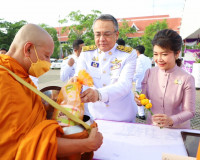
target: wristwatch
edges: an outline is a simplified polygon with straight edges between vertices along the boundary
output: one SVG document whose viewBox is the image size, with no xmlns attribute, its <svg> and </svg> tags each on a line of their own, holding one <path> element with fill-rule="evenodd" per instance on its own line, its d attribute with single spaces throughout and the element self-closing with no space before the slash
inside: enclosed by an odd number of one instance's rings
<svg viewBox="0 0 200 160">
<path fill-rule="evenodd" d="M 96 89 L 96 90 L 98 94 L 98 101 L 101 101 L 102 100 L 102 96 L 100 92 Z"/>
</svg>

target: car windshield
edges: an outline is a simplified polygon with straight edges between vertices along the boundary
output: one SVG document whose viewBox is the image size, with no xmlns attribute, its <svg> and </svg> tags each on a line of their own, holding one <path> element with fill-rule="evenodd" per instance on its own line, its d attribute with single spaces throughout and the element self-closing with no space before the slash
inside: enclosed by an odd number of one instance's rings
<svg viewBox="0 0 200 160">
<path fill-rule="evenodd" d="M 58 63 L 64 61 L 61 59 L 59 60 L 55 61 Z"/>
</svg>

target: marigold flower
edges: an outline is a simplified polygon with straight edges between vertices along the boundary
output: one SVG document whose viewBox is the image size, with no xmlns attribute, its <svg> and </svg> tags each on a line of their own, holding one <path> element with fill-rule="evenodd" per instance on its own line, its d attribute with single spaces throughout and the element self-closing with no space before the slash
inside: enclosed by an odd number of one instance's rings
<svg viewBox="0 0 200 160">
<path fill-rule="evenodd" d="M 147 99 L 143 99 L 140 101 L 143 106 L 144 106 L 149 103 L 149 100 Z"/>
<path fill-rule="evenodd" d="M 148 109 L 152 108 L 152 103 L 149 103 L 145 105 L 145 108 Z"/>
<path fill-rule="evenodd" d="M 145 94 L 140 94 L 139 96 L 139 100 L 142 100 L 146 98 Z"/>
<path fill-rule="evenodd" d="M 139 96 L 138 100 L 139 99 L 141 104 L 146 107 L 144 108 L 149 111 L 151 114 L 152 116 L 153 114 L 152 110 L 151 112 L 152 104 L 151 102 L 150 104 L 150 100 L 146 98 L 145 94 L 141 94 L 141 91 L 140 93 L 138 92 L 137 93 Z"/>
</svg>

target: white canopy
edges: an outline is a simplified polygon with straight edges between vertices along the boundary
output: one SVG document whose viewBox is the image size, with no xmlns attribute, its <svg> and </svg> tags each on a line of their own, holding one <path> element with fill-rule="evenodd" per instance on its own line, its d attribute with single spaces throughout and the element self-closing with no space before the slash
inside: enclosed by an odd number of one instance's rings
<svg viewBox="0 0 200 160">
<path fill-rule="evenodd" d="M 183 40 L 184 39 L 195 39 L 200 38 L 200 1 L 198 0 L 186 0 L 184 9 L 183 13 L 182 22 L 180 30 L 180 34 Z"/>
</svg>

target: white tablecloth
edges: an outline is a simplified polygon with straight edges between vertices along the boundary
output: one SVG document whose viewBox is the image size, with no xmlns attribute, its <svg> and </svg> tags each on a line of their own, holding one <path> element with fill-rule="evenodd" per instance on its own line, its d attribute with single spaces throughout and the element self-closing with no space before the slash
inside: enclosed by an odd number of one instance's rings
<svg viewBox="0 0 200 160">
<path fill-rule="evenodd" d="M 100 120 L 96 120 L 99 130 L 103 135 L 104 139 L 101 148 L 97 150 L 94 154 L 94 159 L 103 160 L 147 160 L 145 159 L 154 160 L 162 160 L 162 153 L 169 153 L 178 155 L 182 155 L 186 156 L 187 155 L 181 135 L 180 131 L 187 131 L 196 133 L 200 133 L 200 130 L 188 130 L 172 129 L 164 128 L 160 129 L 159 127 L 148 125 L 142 124 L 128 123 L 108 121 Z"/>
</svg>

